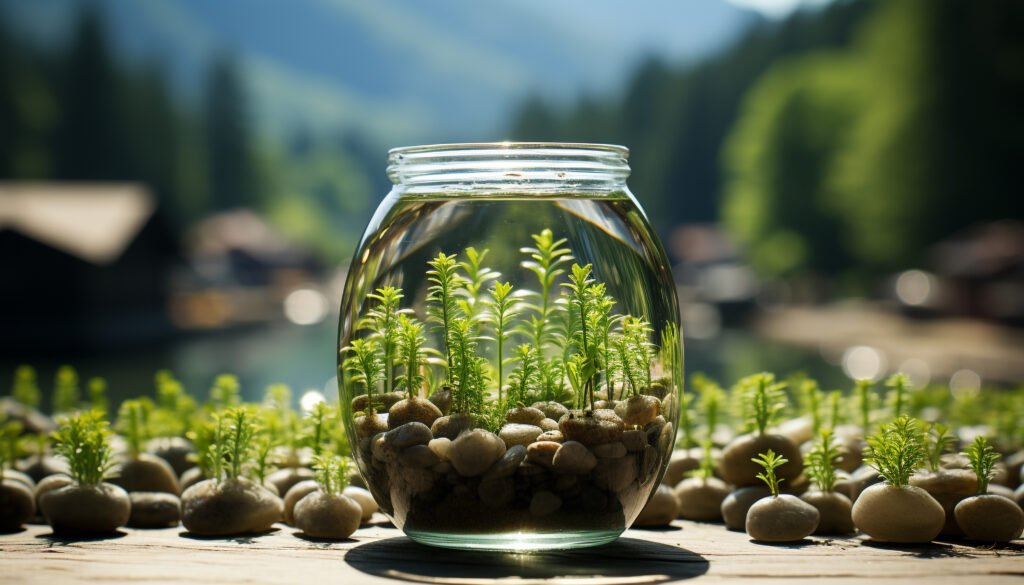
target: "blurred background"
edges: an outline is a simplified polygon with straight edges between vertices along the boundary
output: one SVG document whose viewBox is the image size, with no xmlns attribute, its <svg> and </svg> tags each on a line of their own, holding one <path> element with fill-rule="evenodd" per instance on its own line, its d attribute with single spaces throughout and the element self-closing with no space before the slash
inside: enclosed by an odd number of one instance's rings
<svg viewBox="0 0 1024 585">
<path fill-rule="evenodd" d="M 1021 178 L 1024 146 L 1024 3 L 1017 0 L 646 0 L 626 3 L 607 0 L 437 0 L 291 0 L 286 7 L 270 0 L 1 0 L 0 21 L 0 387 L 5 394 L 16 364 L 33 363 L 45 388 L 60 363 L 76 365 L 82 377 L 105 376 L 113 399 L 149 392 L 156 369 L 171 368 L 194 394 L 204 395 L 217 372 L 237 372 L 250 400 L 275 380 L 334 396 L 336 313 L 346 265 L 369 216 L 390 187 L 384 174 L 388 147 L 420 143 L 514 139 L 620 143 L 632 149 L 630 184 L 668 247 L 684 308 L 688 371 L 705 370 L 726 382 L 756 370 L 807 371 L 828 386 L 847 386 L 847 377 L 877 378 L 902 368 L 919 384 L 948 383 L 956 393 L 1024 381 L 1024 232 Z"/>
</svg>

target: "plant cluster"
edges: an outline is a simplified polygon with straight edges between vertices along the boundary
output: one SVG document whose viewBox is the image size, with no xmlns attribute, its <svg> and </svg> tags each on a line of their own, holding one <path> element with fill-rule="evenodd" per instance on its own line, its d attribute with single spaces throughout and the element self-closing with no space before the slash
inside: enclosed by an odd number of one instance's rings
<svg viewBox="0 0 1024 585">
<path fill-rule="evenodd" d="M 776 382 L 774 374 L 763 372 L 742 378 L 737 385 L 740 389 L 743 408 L 743 414 L 748 431 L 755 431 L 759 434 L 764 434 L 766 429 L 776 422 L 786 406 L 786 398 L 784 393 L 785 383 Z"/>
<path fill-rule="evenodd" d="M 330 456 L 322 455 L 315 457 L 313 467 L 316 481 L 322 491 L 329 495 L 341 495 L 348 486 L 352 467 L 350 458 L 343 456 Z"/>
<path fill-rule="evenodd" d="M 67 460 L 73 478 L 81 485 L 85 486 L 98 484 L 108 477 L 114 467 L 113 456 L 109 441 L 110 433 L 107 422 L 102 419 L 100 414 L 95 412 L 83 412 L 71 415 L 63 419 L 58 430 L 53 436 L 57 452 Z"/>
<path fill-rule="evenodd" d="M 824 429 L 819 432 L 818 437 L 806 458 L 806 473 L 820 492 L 832 492 L 836 482 L 836 465 L 840 461 L 841 456 L 834 442 L 833 429 Z"/>
<path fill-rule="evenodd" d="M 995 465 L 1001 456 L 996 452 L 985 436 L 978 436 L 972 444 L 967 449 L 964 454 L 968 459 L 978 481 L 978 494 L 982 494 L 987 493 L 988 485 L 995 473 Z"/>
<path fill-rule="evenodd" d="M 940 423 L 936 422 L 930 424 L 927 432 L 925 436 L 925 448 L 926 462 L 928 469 L 934 472 L 941 468 L 941 459 L 943 454 L 947 453 L 955 441 L 955 437 L 951 435 L 947 426 Z"/>
<path fill-rule="evenodd" d="M 595 279 L 592 266 L 576 264 L 565 239 L 556 239 L 549 229 L 532 236 L 534 246 L 522 248 L 522 267 L 536 276 L 537 290 L 518 290 L 509 282 L 502 281 L 500 273 L 483 265 L 489 251 L 469 247 L 460 255 L 441 252 L 427 263 L 426 321 L 420 321 L 413 309 L 400 306 L 406 294 L 396 286 L 383 286 L 367 297 L 371 308 L 357 321 L 357 331 L 366 332 L 341 350 L 341 372 L 347 383 L 366 392 L 370 411 L 376 408 L 375 394 L 402 389 L 410 399 L 445 386 L 451 393 L 453 413 L 474 414 L 486 420 L 488 413 L 539 400 L 574 401 L 577 408 L 592 408 L 599 398 L 613 399 L 641 393 L 652 386 L 652 365 L 659 350 L 652 344 L 653 328 L 641 318 L 613 312 L 617 302 L 606 294 L 606 286 Z M 663 345 L 660 351 L 670 365 L 681 362 L 680 350 L 666 350 Z M 663 338 L 678 344 L 677 328 L 667 328 Z M 425 328 L 436 334 L 437 347 L 429 347 Z"/>
<path fill-rule="evenodd" d="M 927 456 L 926 441 L 919 421 L 911 417 L 904 415 L 881 427 L 879 432 L 867 438 L 868 446 L 865 452 L 865 461 L 878 472 L 885 481 L 896 488 L 908 486 L 910 477 L 919 469 Z"/>
<path fill-rule="evenodd" d="M 788 462 L 787 459 L 776 454 L 773 450 L 769 449 L 766 453 L 761 453 L 755 458 L 750 459 L 765 470 L 755 476 L 765 483 L 774 497 L 779 496 L 781 483 L 785 480 L 776 476 L 775 470 Z"/>
</svg>

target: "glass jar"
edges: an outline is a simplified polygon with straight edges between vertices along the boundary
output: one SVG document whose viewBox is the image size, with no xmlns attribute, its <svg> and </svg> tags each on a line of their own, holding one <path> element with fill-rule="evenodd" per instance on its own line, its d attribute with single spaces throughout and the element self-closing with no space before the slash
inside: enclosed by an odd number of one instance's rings
<svg viewBox="0 0 1024 585">
<path fill-rule="evenodd" d="M 664 250 L 625 182 L 629 172 L 627 148 L 607 145 L 544 143 L 492 143 L 421 146 L 395 149 L 389 152 L 388 174 L 394 186 L 369 223 L 350 266 L 341 306 L 338 370 L 343 418 L 357 468 L 385 514 L 412 539 L 428 545 L 499 550 L 532 550 L 592 546 L 613 540 L 631 525 L 659 483 L 673 448 L 679 410 L 683 360 L 676 291 Z"/>
</svg>

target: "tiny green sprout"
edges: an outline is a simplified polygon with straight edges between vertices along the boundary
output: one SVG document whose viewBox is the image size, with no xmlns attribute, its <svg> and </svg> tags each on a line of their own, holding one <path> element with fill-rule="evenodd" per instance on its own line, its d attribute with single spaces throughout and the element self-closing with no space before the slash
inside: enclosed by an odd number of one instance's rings
<svg viewBox="0 0 1024 585">
<path fill-rule="evenodd" d="M 53 412 L 56 414 L 68 413 L 78 409 L 80 401 L 79 381 L 76 370 L 71 365 L 63 365 L 56 371 L 52 403 L 53 407 Z"/>
<path fill-rule="evenodd" d="M 712 441 L 705 439 L 702 443 L 702 455 L 699 467 L 687 473 L 689 476 L 701 479 L 705 481 L 714 477 L 714 473 L 715 469 L 712 454 Z"/>
<path fill-rule="evenodd" d="M 886 385 L 890 390 L 887 396 L 888 405 L 892 410 L 892 416 L 897 419 L 902 416 L 907 405 L 907 394 L 912 388 L 909 378 L 903 372 L 899 372 L 894 374 L 886 380 Z"/>
<path fill-rule="evenodd" d="M 833 492 L 836 480 L 836 465 L 842 457 L 835 445 L 832 429 L 822 429 L 819 435 L 807 457 L 806 467 L 805 471 L 820 492 Z"/>
<path fill-rule="evenodd" d="M 250 413 L 245 407 L 236 407 L 228 410 L 217 417 L 217 433 L 214 448 L 217 454 L 218 468 L 218 478 L 221 472 L 226 479 L 237 479 L 243 475 L 247 466 L 254 456 L 253 442 L 256 432 L 256 426 Z"/>
<path fill-rule="evenodd" d="M 518 364 L 509 377 L 510 383 L 507 404 L 508 408 L 518 405 L 524 405 L 536 382 L 538 369 L 538 355 L 537 350 L 532 344 L 524 343 L 515 348 L 514 357 Z"/>
<path fill-rule="evenodd" d="M 18 460 L 20 452 L 20 438 L 23 431 L 23 426 L 21 422 L 16 420 L 4 423 L 0 429 L 0 472 L 9 467 L 13 467 L 14 463 Z"/>
<path fill-rule="evenodd" d="M 29 365 L 20 365 L 15 369 L 12 391 L 12 395 L 14 399 L 28 407 L 34 408 L 38 408 L 41 402 L 41 393 L 37 381 L 35 369 Z"/>
<path fill-rule="evenodd" d="M 274 468 L 271 459 L 274 447 L 274 443 L 271 438 L 267 433 L 260 433 L 253 440 L 252 458 L 253 460 L 253 474 L 256 481 L 259 485 L 264 485 L 266 477 Z"/>
<path fill-rule="evenodd" d="M 315 479 L 324 493 L 331 495 L 340 495 L 349 484 L 349 476 L 352 463 L 348 457 L 322 455 L 314 458 L 314 469 Z"/>
<path fill-rule="evenodd" d="M 963 454 L 967 457 L 970 462 L 971 467 L 977 477 L 978 483 L 978 494 L 983 494 L 987 493 L 989 483 L 993 477 L 995 472 L 994 468 L 1001 455 L 996 452 L 985 436 L 978 436 L 972 444 Z"/>
<path fill-rule="evenodd" d="M 107 383 L 105 379 L 100 377 L 92 377 L 88 383 L 88 387 L 91 409 L 104 413 L 108 412 L 109 406 L 109 402 L 107 396 Z"/>
<path fill-rule="evenodd" d="M 402 289 L 391 286 L 378 288 L 375 294 L 369 294 L 368 298 L 377 302 L 376 307 L 369 311 L 368 318 L 358 328 L 369 328 L 375 338 L 381 345 L 383 355 L 382 364 L 386 392 L 394 391 L 394 369 L 398 348 L 400 303 L 404 297 Z"/>
<path fill-rule="evenodd" d="M 328 431 L 327 426 L 331 421 L 331 407 L 325 402 L 317 402 L 305 417 L 305 424 L 307 428 L 308 445 L 312 450 L 314 455 L 320 455 L 323 450 L 325 441 L 328 437 Z"/>
<path fill-rule="evenodd" d="M 822 427 L 822 417 L 821 412 L 822 392 L 817 382 L 813 379 L 805 378 L 799 382 L 799 387 L 804 408 L 811 419 L 812 425 L 812 432 L 817 435 Z"/>
<path fill-rule="evenodd" d="M 551 302 L 551 293 L 555 288 L 558 278 L 565 273 L 564 265 L 572 261 L 571 250 L 565 247 L 567 240 L 554 238 L 553 232 L 549 229 L 544 229 L 541 233 L 531 235 L 535 246 L 520 248 L 521 252 L 530 258 L 521 262 L 522 266 L 536 275 L 540 290 L 531 296 L 537 300 L 524 306 L 533 313 L 527 331 L 535 347 L 542 353 L 554 334 L 550 325 L 553 315 L 561 310 L 560 306 Z"/>
<path fill-rule="evenodd" d="M 676 446 L 685 449 L 695 446 L 694 431 L 694 420 L 696 416 L 696 412 L 692 407 L 693 395 L 689 393 L 685 393 L 680 396 L 680 415 L 679 424 L 681 432 Z"/>
<path fill-rule="evenodd" d="M 872 390 L 872 384 L 871 380 L 865 379 L 860 379 L 855 381 L 855 387 L 856 409 L 859 415 L 859 421 L 862 431 L 865 435 L 870 432 L 873 408 L 874 409 L 876 397 Z"/>
<path fill-rule="evenodd" d="M 476 317 L 478 310 L 478 303 L 481 293 L 488 282 L 493 281 L 500 277 L 500 273 L 482 265 L 485 258 L 489 252 L 488 248 L 480 251 L 473 247 L 467 247 L 465 251 L 466 260 L 458 262 L 465 274 L 464 285 L 460 292 L 465 298 L 461 306 L 466 316 L 472 318 Z"/>
<path fill-rule="evenodd" d="M 452 384 L 455 370 L 450 345 L 452 327 L 459 314 L 457 293 L 463 287 L 464 279 L 459 273 L 459 264 L 456 255 L 447 255 L 442 252 L 428 262 L 431 269 L 427 271 L 428 281 L 432 283 L 428 290 L 428 305 L 429 321 L 435 323 L 442 333 L 443 350 L 448 366 L 448 385 Z"/>
<path fill-rule="evenodd" d="M 192 420 L 197 410 L 196 400 L 187 394 L 181 382 L 174 378 L 168 370 L 160 370 L 156 375 L 154 380 L 156 385 L 157 405 L 152 417 L 152 429 L 155 436 L 185 436 L 191 427 Z"/>
<path fill-rule="evenodd" d="M 865 461 L 875 469 L 886 482 L 895 487 L 907 487 L 910 478 L 921 466 L 926 456 L 923 433 L 919 421 L 909 416 L 903 416 L 890 423 L 882 426 L 878 433 L 867 437 L 868 446 L 865 452 Z"/>
<path fill-rule="evenodd" d="M 240 393 L 240 384 L 237 376 L 230 374 L 221 374 L 216 377 L 213 385 L 210 390 L 209 396 L 210 402 L 216 410 L 220 410 L 241 404 Z"/>
<path fill-rule="evenodd" d="M 955 439 L 949 432 L 949 428 L 941 423 L 937 422 L 930 424 L 925 439 L 926 462 L 929 468 L 933 473 L 940 469 L 942 455 L 948 452 Z"/>
<path fill-rule="evenodd" d="M 829 392 L 827 397 L 829 414 L 829 428 L 834 429 L 843 423 L 844 417 L 842 411 L 842 390 L 834 390 Z"/>
<path fill-rule="evenodd" d="M 354 382 L 363 384 L 367 394 L 369 411 L 374 412 L 377 406 L 373 393 L 378 383 L 384 379 L 384 364 L 379 355 L 379 347 L 377 341 L 371 338 L 364 339 L 354 339 L 351 344 L 341 351 L 352 355 L 344 359 L 343 369 L 351 375 Z M 392 361 L 397 348 L 398 337 L 395 341 L 395 349 L 392 353 Z"/>
<path fill-rule="evenodd" d="M 109 440 L 108 424 L 96 412 L 81 412 L 64 418 L 54 436 L 57 452 L 68 461 L 72 477 L 82 486 L 99 485 L 110 473 L 114 466 Z"/>
<path fill-rule="evenodd" d="M 124 401 L 119 408 L 116 425 L 116 429 L 126 440 L 132 458 L 138 457 L 143 450 L 146 441 L 152 436 L 149 426 L 149 419 L 153 409 L 153 403 L 147 398 Z"/>
<path fill-rule="evenodd" d="M 744 399 L 748 403 L 747 412 L 750 419 L 749 423 L 750 428 L 755 429 L 759 435 L 763 435 L 768 427 L 773 424 L 785 407 L 784 383 L 776 383 L 774 374 L 763 372 L 745 378 L 740 381 L 740 385 L 745 388 Z"/>
<path fill-rule="evenodd" d="M 507 282 L 495 282 L 489 293 L 491 298 L 486 302 L 488 309 L 490 322 L 494 332 L 494 339 L 496 346 L 497 385 L 499 392 L 499 402 L 502 401 L 503 386 L 505 382 L 503 367 L 506 362 L 504 348 L 512 333 L 512 320 L 519 314 L 521 307 L 519 300 L 512 292 L 513 286 Z"/>
<path fill-rule="evenodd" d="M 726 399 L 725 391 L 714 381 L 698 373 L 692 379 L 692 384 L 700 395 L 699 404 L 707 427 L 705 440 L 711 441 L 717 428 L 723 405 Z"/>
<path fill-rule="evenodd" d="M 755 458 L 750 459 L 761 466 L 765 471 L 757 474 L 756 477 L 766 483 L 773 497 L 778 497 L 780 492 L 779 488 L 784 479 L 776 476 L 775 469 L 789 462 L 786 458 L 776 455 L 773 450 L 769 449 L 766 453 L 761 453 Z"/>
<path fill-rule="evenodd" d="M 425 339 L 422 333 L 422 325 L 413 318 L 401 313 L 399 317 L 399 328 L 398 349 L 405 372 L 397 379 L 397 383 L 405 387 L 408 398 L 418 397 L 425 378 L 422 373 L 422 364 L 424 357 L 424 349 Z M 449 373 L 449 381 L 451 381 L 451 373 Z"/>
</svg>

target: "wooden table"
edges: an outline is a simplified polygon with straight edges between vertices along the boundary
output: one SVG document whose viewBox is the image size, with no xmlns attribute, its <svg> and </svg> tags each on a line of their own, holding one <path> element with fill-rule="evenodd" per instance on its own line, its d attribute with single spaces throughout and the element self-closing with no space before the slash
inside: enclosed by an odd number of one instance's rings
<svg viewBox="0 0 1024 585">
<path fill-rule="evenodd" d="M 395 583 L 401 581 L 455 585 L 481 583 L 520 584 L 554 582 L 568 585 L 665 583 L 675 581 L 785 583 L 820 581 L 879 584 L 896 582 L 947 583 L 988 585 L 1024 582 L 1024 540 L 998 547 L 946 543 L 898 548 L 871 544 L 862 537 L 831 539 L 815 537 L 797 545 L 752 544 L 744 534 L 726 531 L 722 526 L 679 521 L 669 529 L 629 531 L 614 544 L 580 551 L 528 555 L 449 551 L 425 548 L 412 542 L 385 521 L 358 531 L 352 540 L 341 542 L 316 542 L 297 537 L 293 528 L 282 525 L 275 532 L 249 537 L 212 539 L 191 537 L 181 529 L 126 530 L 112 537 L 73 541 L 55 538 L 48 527 L 34 525 L 19 533 L 0 535 L 0 580 L 2 584 L 126 583 L 313 584 Z"/>
</svg>

